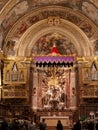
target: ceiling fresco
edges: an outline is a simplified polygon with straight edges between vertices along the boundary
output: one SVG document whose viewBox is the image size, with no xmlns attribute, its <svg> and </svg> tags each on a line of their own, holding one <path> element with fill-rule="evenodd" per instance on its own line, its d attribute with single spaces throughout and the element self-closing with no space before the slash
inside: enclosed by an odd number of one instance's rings
<svg viewBox="0 0 98 130">
<path fill-rule="evenodd" d="M 4 5 L 10 0 L 0 0 L 0 11 L 4 6 Z"/>
<path fill-rule="evenodd" d="M 89 39 L 91 44 L 93 53 L 96 55 L 98 54 L 98 41 L 98 34 L 97 30 L 98 24 L 98 4 L 97 0 L 46 0 L 16 0 L 14 3 L 13 0 L 0 0 L 0 15 L 1 19 L 0 22 L 0 47 L 2 50 L 4 45 L 5 46 L 7 46 L 4 48 L 6 51 L 9 47 L 9 43 L 13 43 L 11 47 L 13 48 L 13 45 L 16 45 L 19 40 L 24 33 L 34 24 L 41 20 L 48 18 L 50 16 L 58 16 L 63 19 L 67 20 L 75 25 L 81 29 L 86 35 Z M 41 10 L 39 9 L 46 7 L 46 6 L 50 8 L 51 6 L 53 7 L 54 5 L 54 12 L 53 9 Z M 65 8 L 65 11 L 55 10 L 56 6 L 58 6 L 62 8 Z M 70 12 L 70 10 L 66 10 L 67 7 L 68 8 L 72 10 L 74 10 Z M 13 54 L 14 56 L 14 51 Z"/>
<path fill-rule="evenodd" d="M 32 55 L 33 53 L 36 54 L 43 54 L 41 55 L 45 54 L 49 54 L 54 44 L 55 44 L 58 49 L 59 53 L 62 55 L 72 55 L 76 54 L 77 56 L 77 51 L 74 46 L 74 44 L 70 41 L 71 40 L 66 37 L 57 33 L 51 33 L 46 35 L 45 35 L 38 39 L 37 43 L 33 46 L 32 51 Z"/>
<path fill-rule="evenodd" d="M 40 1 L 35 0 L 32 0 L 32 2 L 29 1 L 31 0 L 27 1 L 29 0 L 24 0 L 20 1 L 18 0 L 16 4 L 9 9 L 9 12 L 7 9 L 6 15 L 1 24 L 1 28 L 5 31 L 6 28 L 6 31 L 9 30 L 16 21 L 30 10 L 36 9 L 34 7 L 38 8 L 39 6 L 55 4 L 56 6 L 56 4 L 59 5 L 57 4 L 62 5 L 63 3 L 63 6 L 77 9 L 78 10 L 82 11 L 82 13 L 83 13 L 93 20 L 97 25 L 98 23 L 98 16 L 97 18 L 98 14 L 98 10 L 95 5 L 92 4 L 95 2 L 90 2 L 86 0 L 87 1 L 83 0 L 82 1 L 80 0 L 73 0 L 75 1 L 71 0 L 70 1 L 68 0 L 46 0 L 48 1 L 44 0 L 38 0 Z M 3 6 L 4 3 L 5 2 L 1 2 Z M 32 8 L 31 6 L 32 4 Z"/>
<path fill-rule="evenodd" d="M 50 18 L 51 17 L 49 16 L 54 17 L 53 20 L 53 21 L 59 17 L 59 19 L 65 20 L 66 22 L 66 20 L 73 24 L 74 27 L 74 24 L 78 28 L 88 37 L 91 44 L 90 46 L 92 46 L 93 43 L 94 45 L 96 40 L 97 41 L 98 36 L 97 27 L 89 20 L 87 19 L 89 18 L 83 17 L 85 16 L 77 12 L 76 14 L 72 9 L 66 8 L 59 6 L 48 6 L 48 10 L 47 11 L 47 6 L 45 7 L 40 8 L 40 10 L 36 10 L 31 13 L 27 15 L 23 15 L 25 16 L 21 18 L 23 19 L 18 20 L 16 24 L 11 28 L 6 37 L 5 42 L 5 48 L 7 48 L 9 43 L 12 43 L 12 41 L 17 45 L 18 42 L 25 33 L 26 32 L 31 28 L 33 27 L 31 26 L 36 26 L 36 23 L 38 23 L 43 20 Z M 39 32 L 44 29 L 43 28 L 39 30 L 37 31 Z M 47 25 L 48 27 L 51 25 Z M 37 29 L 39 28 L 38 26 Z M 54 26 L 53 24 L 52 26 Z M 70 27 L 69 29 L 71 29 Z M 32 33 L 31 35 L 33 35 Z M 74 36 L 74 33 L 73 34 Z"/>
</svg>

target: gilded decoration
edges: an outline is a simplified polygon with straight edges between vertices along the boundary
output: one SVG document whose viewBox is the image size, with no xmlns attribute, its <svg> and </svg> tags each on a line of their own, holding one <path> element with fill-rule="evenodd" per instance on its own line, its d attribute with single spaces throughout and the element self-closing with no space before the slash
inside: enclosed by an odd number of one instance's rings
<svg viewBox="0 0 98 130">
<path fill-rule="evenodd" d="M 54 34 L 53 36 L 53 43 L 55 44 L 52 44 L 51 51 L 47 54 L 41 55 L 41 52 L 35 56 L 34 59 L 36 66 L 34 67 L 33 65 L 33 72 L 35 77 L 36 75 L 38 79 L 38 83 L 37 100 L 37 107 L 40 109 L 47 110 L 51 111 L 51 110 L 55 111 L 56 110 L 64 110 L 67 108 L 76 108 L 76 92 L 75 77 L 75 73 L 74 69 L 72 72 L 72 69 L 73 65 L 68 65 L 72 62 L 74 64 L 75 59 L 73 55 L 70 54 L 68 55 L 61 54 L 56 46 L 56 39 L 57 38 L 59 41 L 58 36 L 60 35 Z M 38 40 L 39 43 L 43 45 L 43 43 Z M 45 42 L 46 44 L 45 39 L 41 38 Z M 35 94 L 33 96 L 35 99 Z M 48 36 L 51 38 L 51 35 Z M 63 64 L 66 64 L 64 67 Z M 49 41 L 47 37 L 46 39 Z M 39 66 L 36 64 L 40 64 Z M 56 36 L 56 38 L 55 38 L 54 36 Z M 40 46 L 39 48 L 41 48 Z M 58 64 L 58 68 L 57 66 Z M 69 82 L 70 80 L 70 84 Z M 33 105 L 32 107 L 34 107 Z"/>
<path fill-rule="evenodd" d="M 58 17 L 48 17 L 48 24 L 51 26 L 56 26 L 60 24 L 60 18 Z"/>
<path fill-rule="evenodd" d="M 76 0 L 72 1 L 74 0 L 67 1 L 69 0 L 64 0 L 58 1 L 60 0 L 54 0 L 56 1 L 52 0 L 51 1 L 49 0 L 45 1 L 45 0 L 38 1 L 34 0 L 35 1 L 31 0 L 17 1 L 14 2 L 10 0 L 11 1 L 7 3 L 8 7 L 9 7 L 7 11 L 6 10 L 5 6 L 3 10 L 2 8 L 1 14 L 4 15 L 5 15 L 5 18 L 3 22 L 2 21 L 2 26 L 5 22 L 6 20 L 7 24 L 7 29 L 10 25 L 11 28 L 12 23 L 13 25 L 16 20 L 17 22 L 18 17 L 19 19 L 21 15 L 21 18 L 24 14 L 25 13 L 29 10 L 27 9 L 32 7 L 34 9 L 42 7 L 43 5 L 45 6 L 49 5 L 53 5 L 55 6 L 59 4 L 59 5 L 64 6 L 75 9 L 75 10 L 79 11 L 79 10 L 86 14 L 87 16 L 96 22 L 97 25 L 97 17 L 93 17 L 95 19 L 92 19 L 92 14 L 93 11 L 97 13 L 97 9 L 96 7 L 98 6 L 98 2 L 94 0 L 93 2 L 93 0 L 89 1 Z M 0 2 L 0 8 L 4 7 L 2 6 L 8 1 L 6 0 L 3 2 L 4 1 Z M 15 17 L 11 22 L 9 18 L 10 17 L 12 17 L 14 13 Z M 19 8 L 21 7 L 21 4 L 23 8 Z M 7 14 L 8 17 L 6 17 Z M 17 9 L 18 7 L 18 11 Z M 92 8 L 93 10 L 92 12 Z"/>
<path fill-rule="evenodd" d="M 6 57 L 5 57 L 4 61 L 3 76 L 3 85 L 2 94 L 2 98 L 6 99 L 10 99 L 17 98 L 24 99 L 28 97 L 28 94 L 26 86 L 27 80 L 27 70 L 23 63 L 21 62 L 23 61 L 18 58 L 18 60 L 15 60 L 13 57 L 13 61 L 11 57 L 10 58 Z"/>
<path fill-rule="evenodd" d="M 25 85 L 23 85 L 19 84 L 21 85 L 13 84 L 15 85 L 10 84 L 12 85 L 3 85 L 2 94 L 2 98 L 5 99 L 15 99 L 13 98 L 18 99 L 27 99 L 28 97 L 28 93 Z"/>
<path fill-rule="evenodd" d="M 53 17 L 59 17 L 61 18 L 69 21 L 76 25 L 81 29 L 82 29 L 83 32 L 86 33 L 87 36 L 91 37 L 92 33 L 97 31 L 93 31 L 96 29 L 93 25 L 93 24 L 90 23 L 88 19 L 86 20 L 85 16 L 83 16 L 77 13 L 77 15 L 75 12 L 68 8 L 64 9 L 66 8 L 60 8 L 59 6 L 54 8 L 50 7 L 49 9 L 49 6 L 47 11 L 45 8 L 43 8 L 39 11 L 36 10 L 36 11 L 32 13 L 25 16 L 18 21 L 14 28 L 13 28 L 9 31 L 14 31 L 14 33 L 12 33 L 13 38 L 11 39 L 14 39 L 16 35 L 16 37 L 22 37 L 20 36 L 24 33 L 23 32 L 25 32 L 25 30 L 23 31 L 22 32 L 22 33 L 16 33 L 20 31 L 18 30 L 22 28 L 20 27 L 24 25 L 22 24 L 26 24 L 28 28 L 34 24 L 39 21 L 47 18 L 52 16 Z M 23 22 L 20 22 L 21 21 Z"/>
<path fill-rule="evenodd" d="M 81 89 L 81 97 L 84 98 L 90 99 L 91 98 L 97 98 L 98 90 L 98 57 L 86 57 L 82 58 L 82 63 L 81 61 L 82 65 L 81 67 L 82 75 L 81 73 L 82 78 L 81 82 L 82 80 L 82 85 L 80 89 Z"/>
<path fill-rule="evenodd" d="M 3 73 L 4 71 L 3 76 L 3 84 L 25 84 L 26 82 L 26 68 L 20 63 L 16 61 L 5 61 L 4 64 L 4 68 Z"/>
<path fill-rule="evenodd" d="M 48 19 L 48 27 L 49 25 L 50 23 L 58 25 L 61 23 L 60 19 L 62 19 L 66 21 L 66 20 L 72 23 L 72 24 L 77 26 L 89 39 L 89 43 L 90 45 L 88 46 L 92 46 L 95 41 L 97 41 L 97 36 L 98 36 L 97 32 L 97 28 L 84 16 L 78 13 L 76 13 L 70 9 L 68 8 L 61 8 L 60 6 L 53 8 L 52 6 L 47 9 L 49 10 L 45 10 L 48 8 L 42 7 L 40 11 L 36 10 L 20 19 L 13 27 L 8 34 L 5 41 L 4 50 L 7 50 L 8 48 L 8 43 L 13 42 L 15 42 L 15 46 L 17 49 L 17 45 L 20 38 L 23 34 L 28 31 L 31 27 L 37 23 L 41 22 L 43 20 Z M 48 18 L 53 17 L 51 20 L 50 19 Z M 11 34 L 11 38 L 10 40 L 10 36 Z M 50 21 L 51 22 L 49 23 L 49 19 Z M 54 21 L 53 19 L 55 17 Z M 91 50 L 92 52 L 94 51 L 92 50 Z"/>
<path fill-rule="evenodd" d="M 47 23 L 47 19 L 46 19 L 44 20 L 43 20 L 39 22 L 33 26 L 28 29 L 23 35 L 17 45 L 17 41 L 14 48 L 14 50 L 16 55 L 21 56 L 30 56 L 32 47 L 37 43 L 38 39 L 44 36 L 45 35 L 50 34 L 57 35 L 61 35 L 66 38 L 67 37 L 66 41 L 67 39 L 71 39 L 69 40 L 71 43 L 69 45 L 72 43 L 73 43 L 73 45 L 76 49 L 79 52 L 76 52 L 78 56 L 79 55 L 88 55 L 92 54 L 92 51 L 90 49 L 91 47 L 90 42 L 86 35 L 77 27 L 71 23 L 62 19 L 60 19 L 60 24 L 56 26 L 57 25 L 53 26 L 49 26 Z M 65 43 L 66 44 L 67 40 Z M 73 33 L 74 31 L 74 35 Z M 33 34 L 33 38 L 32 36 Z M 84 47 L 85 45 L 85 49 Z"/>
<path fill-rule="evenodd" d="M 85 58 L 86 59 L 88 60 L 84 60 L 83 63 L 82 71 L 83 73 L 83 81 L 84 85 L 85 83 L 89 83 L 88 84 L 94 81 L 98 81 L 98 61 L 97 57 L 93 58 L 94 57 L 91 58 L 87 58 L 89 59 Z"/>
</svg>

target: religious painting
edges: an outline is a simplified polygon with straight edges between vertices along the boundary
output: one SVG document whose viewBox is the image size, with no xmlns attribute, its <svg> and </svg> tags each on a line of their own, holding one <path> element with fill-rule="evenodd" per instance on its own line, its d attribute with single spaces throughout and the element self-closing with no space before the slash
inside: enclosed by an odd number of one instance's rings
<svg viewBox="0 0 98 130">
<path fill-rule="evenodd" d="M 7 0 L 0 0 L 0 11 L 4 5 L 9 1 Z"/>
<path fill-rule="evenodd" d="M 21 1 L 19 2 L 15 1 L 16 3 L 16 5 L 12 8 L 10 12 L 7 13 L 7 15 L 2 23 L 2 26 L 5 31 L 10 27 L 11 27 L 14 22 L 22 15 L 27 11 L 28 7 L 28 2 L 24 0 L 25 1 Z"/>
<path fill-rule="evenodd" d="M 90 18 L 97 24 L 98 24 L 97 20 L 98 22 L 98 9 L 91 3 L 86 1 L 82 3 L 82 11 Z"/>
<path fill-rule="evenodd" d="M 8 41 L 6 46 L 6 50 L 5 54 L 9 56 L 14 56 L 15 54 L 15 46 L 16 42 L 11 40 L 12 41 Z"/>
<path fill-rule="evenodd" d="M 40 1 L 36 0 L 32 0 L 33 6 L 36 6 L 48 4 L 48 5 L 51 4 L 66 4 L 68 6 L 72 6 L 70 7 L 76 8 L 80 7 L 81 3 L 81 0 L 69 0 L 71 1 L 67 0 L 46 0 L 48 1 L 44 0 L 38 0 Z"/>
<path fill-rule="evenodd" d="M 49 54 L 54 43 L 55 45 L 56 43 L 57 50 L 59 47 L 59 53 L 63 55 L 71 55 L 75 54 L 78 55 L 77 52 L 77 51 L 74 45 L 70 40 L 69 38 L 60 34 L 56 32 L 52 33 L 50 33 L 43 36 L 39 38 L 35 45 L 33 46 L 32 50 L 32 54 L 39 54 L 43 55 L 44 54 Z"/>
<path fill-rule="evenodd" d="M 17 32 L 19 35 L 24 33 L 25 32 L 27 28 L 27 24 L 24 22 L 23 21 L 18 29 L 17 27 Z"/>
</svg>

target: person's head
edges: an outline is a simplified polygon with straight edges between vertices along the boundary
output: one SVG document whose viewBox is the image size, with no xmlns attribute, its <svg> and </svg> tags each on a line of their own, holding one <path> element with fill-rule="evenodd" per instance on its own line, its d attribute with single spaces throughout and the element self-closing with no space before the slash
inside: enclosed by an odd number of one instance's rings
<svg viewBox="0 0 98 130">
<path fill-rule="evenodd" d="M 42 119 L 43 122 L 45 122 L 45 119 Z"/>
<path fill-rule="evenodd" d="M 60 119 L 59 121 L 58 119 L 58 123 L 61 123 Z"/>
</svg>

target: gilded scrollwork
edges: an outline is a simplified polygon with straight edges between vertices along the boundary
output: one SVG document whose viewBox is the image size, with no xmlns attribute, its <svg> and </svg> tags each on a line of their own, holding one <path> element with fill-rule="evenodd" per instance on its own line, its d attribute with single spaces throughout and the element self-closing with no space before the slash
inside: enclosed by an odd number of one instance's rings
<svg viewBox="0 0 98 130">
<path fill-rule="evenodd" d="M 98 88 L 98 68 L 97 70 L 98 66 L 98 61 L 97 57 L 88 57 L 90 58 L 85 58 L 84 62 L 82 62 L 82 66 L 83 64 L 82 69 L 82 74 L 83 79 L 82 82 L 83 80 L 82 84 L 81 89 L 81 94 L 82 98 L 87 98 L 88 99 L 93 98 L 97 98 Z"/>
<path fill-rule="evenodd" d="M 5 62 L 5 65 L 7 67 L 4 67 L 3 72 L 4 72 L 3 75 L 4 78 L 3 83 L 6 84 L 11 84 L 16 83 L 21 84 L 22 83 L 26 83 L 26 68 L 23 66 L 21 66 L 23 65 L 18 62 L 11 61 L 7 63 L 7 66 Z"/>
<path fill-rule="evenodd" d="M 90 83 L 94 81 L 98 81 L 98 72 L 97 67 L 98 69 L 98 63 L 97 58 L 92 57 L 94 58 L 89 57 L 86 62 L 86 59 L 83 63 L 82 71 L 83 79 L 83 83 Z M 89 59 L 89 60 L 88 61 L 88 59 Z"/>
</svg>

